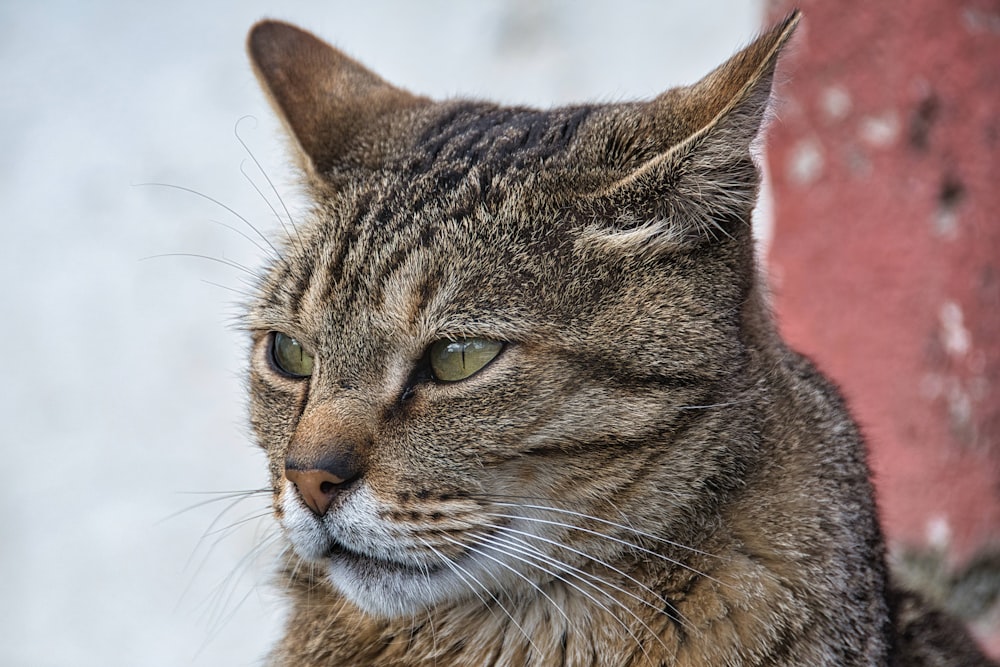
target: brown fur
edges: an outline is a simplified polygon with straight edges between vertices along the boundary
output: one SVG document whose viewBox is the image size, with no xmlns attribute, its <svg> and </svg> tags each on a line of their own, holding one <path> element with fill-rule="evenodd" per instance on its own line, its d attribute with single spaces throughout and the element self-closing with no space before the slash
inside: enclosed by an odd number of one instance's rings
<svg viewBox="0 0 1000 667">
<path fill-rule="evenodd" d="M 269 459 L 275 511 L 289 542 L 283 578 L 292 605 L 286 634 L 270 659 L 276 665 L 988 665 L 951 622 L 888 583 L 862 440 L 834 387 L 777 337 L 757 275 L 749 221 L 759 182 L 750 151 L 768 104 L 775 61 L 799 18 L 795 14 L 693 86 L 669 91 L 649 102 L 534 110 L 458 100 L 438 104 L 391 86 L 350 59 L 298 28 L 267 20 L 251 30 L 248 47 L 258 76 L 291 135 L 315 202 L 314 210 L 276 257 L 247 316 L 255 344 L 250 369 L 252 423 Z M 434 341 L 466 337 L 504 341 L 505 349 L 479 372 L 457 382 L 436 381 L 427 369 L 426 351 Z M 292 377 L 276 368 L 271 348 L 275 331 L 297 339 L 316 360 L 310 377 Z M 309 510 L 285 467 L 325 477 L 329 509 Z"/>
</svg>

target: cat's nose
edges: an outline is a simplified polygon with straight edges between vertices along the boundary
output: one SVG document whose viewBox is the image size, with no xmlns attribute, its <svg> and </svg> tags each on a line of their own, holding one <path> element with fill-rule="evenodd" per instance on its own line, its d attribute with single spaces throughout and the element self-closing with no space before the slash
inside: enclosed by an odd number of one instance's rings
<svg viewBox="0 0 1000 667">
<path fill-rule="evenodd" d="M 371 436 L 365 425 L 355 401 L 344 402 L 321 401 L 306 407 L 285 450 L 284 476 L 297 490 L 304 503 L 318 516 L 325 515 L 337 497 L 345 493 L 355 480 L 363 475 Z"/>
<path fill-rule="evenodd" d="M 345 470 L 343 466 L 323 466 L 315 468 L 305 468 L 287 460 L 285 470 L 285 476 L 297 489 L 300 496 L 307 506 L 318 516 L 325 515 L 336 496 L 344 490 L 357 475 L 355 470 Z"/>
</svg>

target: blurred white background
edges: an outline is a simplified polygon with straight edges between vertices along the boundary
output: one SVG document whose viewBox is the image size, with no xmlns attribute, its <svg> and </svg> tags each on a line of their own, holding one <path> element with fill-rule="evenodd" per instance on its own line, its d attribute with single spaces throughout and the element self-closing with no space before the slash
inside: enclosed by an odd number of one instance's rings
<svg viewBox="0 0 1000 667">
<path fill-rule="evenodd" d="M 245 340 L 232 326 L 240 296 L 224 288 L 243 289 L 241 271 L 210 260 L 161 254 L 190 253 L 258 267 L 262 253 L 225 224 L 252 233 L 223 207 L 177 189 L 136 185 L 153 181 L 189 188 L 218 200 L 278 237 L 272 211 L 240 170 L 275 201 L 233 132 L 238 130 L 294 212 L 302 209 L 277 124 L 263 101 L 243 53 L 243 37 L 253 21 L 269 15 L 298 23 L 338 45 L 395 83 L 432 96 L 470 95 L 538 105 L 651 96 L 672 85 L 693 82 L 750 39 L 760 22 L 754 0 L 594 1 L 553 0 L 308 2 L 302 0 L 138 3 L 121 0 L 4 0 L 0 5 L 0 448 L 0 666 L 258 665 L 281 625 L 281 598 L 268 585 L 270 554 L 253 551 L 273 528 L 266 517 L 267 499 L 248 500 L 224 514 L 226 501 L 174 514 L 216 496 L 191 494 L 254 489 L 266 483 L 264 460 L 247 434 L 241 378 Z"/>
</svg>

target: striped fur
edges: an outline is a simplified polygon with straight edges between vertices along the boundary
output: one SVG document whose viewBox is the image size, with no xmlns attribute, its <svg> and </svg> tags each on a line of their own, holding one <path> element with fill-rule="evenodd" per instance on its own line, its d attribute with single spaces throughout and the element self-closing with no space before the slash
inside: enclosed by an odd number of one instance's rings
<svg viewBox="0 0 1000 667">
<path fill-rule="evenodd" d="M 467 101 L 436 103 L 398 89 L 307 33 L 278 22 L 262 22 L 251 33 L 249 48 L 258 76 L 289 131 L 316 205 L 273 260 L 247 316 L 254 343 L 250 369 L 251 420 L 269 461 L 276 514 L 288 543 L 282 577 L 291 605 L 286 634 L 270 658 L 274 665 L 888 665 L 919 654 L 893 627 L 898 607 L 912 630 L 924 622 L 947 623 L 888 585 L 862 440 L 834 387 L 777 338 L 757 276 L 749 220 L 759 183 L 750 152 L 767 108 L 775 61 L 798 18 L 792 16 L 700 82 L 645 102 L 538 110 Z M 433 342 L 479 337 L 506 344 L 484 369 L 456 383 L 435 380 L 426 360 Z M 275 331 L 298 341 L 316 360 L 308 378 L 281 372 L 272 351 Z M 954 657 L 918 664 L 969 665 L 979 660 L 960 632 L 948 632 Z M 301 464 L 330 475 L 313 496 L 288 479 Z"/>
</svg>

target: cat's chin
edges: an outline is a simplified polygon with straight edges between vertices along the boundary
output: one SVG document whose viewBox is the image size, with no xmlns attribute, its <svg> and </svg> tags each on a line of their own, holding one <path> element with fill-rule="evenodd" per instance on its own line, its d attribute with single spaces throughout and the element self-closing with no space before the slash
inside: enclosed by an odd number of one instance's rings
<svg viewBox="0 0 1000 667">
<path fill-rule="evenodd" d="M 311 566 L 315 572 L 323 572 L 329 585 L 365 613 L 382 618 L 395 618 L 414 615 L 448 600 L 463 596 L 468 590 L 455 575 L 442 564 L 419 565 L 389 560 L 357 552 L 332 539 L 324 531 L 314 530 L 307 537 L 299 533 L 291 540 L 296 555 Z"/>
<path fill-rule="evenodd" d="M 438 581 L 442 572 L 433 568 L 420 568 L 410 565 L 387 561 L 355 553 L 340 546 L 334 546 L 324 560 L 328 581 L 338 591 L 363 611 L 374 616 L 389 618 L 413 615 L 435 605 L 445 597 Z"/>
</svg>

